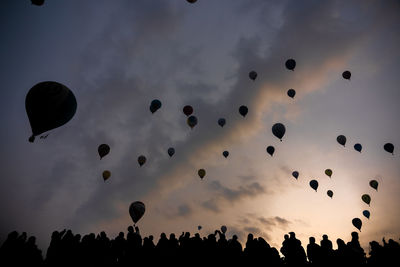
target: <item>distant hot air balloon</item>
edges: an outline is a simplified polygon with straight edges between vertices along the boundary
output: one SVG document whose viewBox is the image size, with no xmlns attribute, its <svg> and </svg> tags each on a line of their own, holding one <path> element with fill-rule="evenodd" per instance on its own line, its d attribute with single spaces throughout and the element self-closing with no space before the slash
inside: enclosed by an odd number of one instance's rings
<svg viewBox="0 0 400 267">
<path fill-rule="evenodd" d="M 337 142 L 342 145 L 345 146 L 346 142 L 346 137 L 343 135 L 339 135 L 337 138 Z"/>
<path fill-rule="evenodd" d="M 202 179 L 203 179 L 206 174 L 206 171 L 203 169 L 199 169 L 198 172 L 199 177 Z"/>
<path fill-rule="evenodd" d="M 39 6 L 42 6 L 43 5 L 45 0 L 31 0 L 31 4 Z"/>
<path fill-rule="evenodd" d="M 273 146 L 268 146 L 266 149 L 267 153 L 271 155 L 272 156 L 273 156 L 275 149 Z"/>
<path fill-rule="evenodd" d="M 110 179 L 111 173 L 111 172 L 107 170 L 105 170 L 102 175 L 103 176 L 103 180 L 106 181 L 109 177 Z"/>
<path fill-rule="evenodd" d="M 294 98 L 294 97 L 296 93 L 296 91 L 294 89 L 290 89 L 287 91 L 287 95 L 292 98 Z"/>
<path fill-rule="evenodd" d="M 192 115 L 193 116 L 188 117 L 187 122 L 187 123 L 190 127 L 192 129 L 196 126 L 198 122 L 197 117 Z"/>
<path fill-rule="evenodd" d="M 245 106 L 243 105 L 239 107 L 239 113 L 244 117 L 246 116 L 248 112 L 248 108 Z"/>
<path fill-rule="evenodd" d="M 140 219 L 141 219 L 145 212 L 145 207 L 144 203 L 139 201 L 132 202 L 129 208 L 129 213 L 135 225 Z"/>
<path fill-rule="evenodd" d="M 293 59 L 288 59 L 285 64 L 286 68 L 290 70 L 294 71 L 294 69 L 296 66 L 296 61 Z"/>
<path fill-rule="evenodd" d="M 295 177 L 295 179 L 298 179 L 299 173 L 298 171 L 293 171 L 292 174 L 293 177 Z"/>
<path fill-rule="evenodd" d="M 331 169 L 326 169 L 325 172 L 325 174 L 331 178 L 331 177 L 333 173 Z"/>
<path fill-rule="evenodd" d="M 200 225 L 197 227 L 199 231 L 202 229 L 202 226 Z"/>
<path fill-rule="evenodd" d="M 309 183 L 310 187 L 312 188 L 317 192 L 318 185 L 318 181 L 314 180 L 311 180 Z"/>
<path fill-rule="evenodd" d="M 186 116 L 190 116 L 193 112 L 193 110 L 192 106 L 188 105 L 186 105 L 185 107 L 184 105 L 183 112 Z"/>
<path fill-rule="evenodd" d="M 106 144 L 101 144 L 98 148 L 98 153 L 100 157 L 101 160 L 104 156 L 106 156 L 110 151 L 110 147 Z"/>
<path fill-rule="evenodd" d="M 370 217 L 370 212 L 368 210 L 364 210 L 363 213 L 363 214 L 368 220 Z"/>
<path fill-rule="evenodd" d="M 254 81 L 257 77 L 257 72 L 255 71 L 251 71 L 249 74 L 249 78 Z"/>
<path fill-rule="evenodd" d="M 138 162 L 141 167 L 144 163 L 145 165 L 146 159 L 146 157 L 142 155 L 138 157 Z"/>
<path fill-rule="evenodd" d="M 342 77 L 345 79 L 350 80 L 351 76 L 351 72 L 347 70 L 342 73 Z"/>
<path fill-rule="evenodd" d="M 221 227 L 221 231 L 224 235 L 226 233 L 227 229 L 228 228 L 224 225 L 222 226 Z"/>
<path fill-rule="evenodd" d="M 218 118 L 218 125 L 222 127 L 226 124 L 226 120 L 224 118 L 220 118 L 219 120 Z"/>
<path fill-rule="evenodd" d="M 362 194 L 362 199 L 366 204 L 370 205 L 371 199 L 371 198 L 368 194 L 364 194 L 363 196 Z"/>
<path fill-rule="evenodd" d="M 198 0 L 187 0 L 187 2 L 192 4 L 196 2 Z"/>
<path fill-rule="evenodd" d="M 76 98 L 75 97 L 71 90 L 61 83 L 50 81 L 46 81 L 37 84 L 30 89 L 25 98 L 25 106 L 32 130 L 32 134 L 28 141 L 33 142 L 36 136 L 48 131 L 54 129 L 63 125 L 70 121 L 76 112 L 77 106 Z"/>
<path fill-rule="evenodd" d="M 369 185 L 377 191 L 378 187 L 378 182 L 375 180 L 371 180 L 369 183 Z"/>
<path fill-rule="evenodd" d="M 223 151 L 223 153 L 222 153 L 225 158 L 227 158 L 229 156 L 229 152 L 227 151 Z"/>
<path fill-rule="evenodd" d="M 281 123 L 277 123 L 272 126 L 272 132 L 281 142 L 284 135 L 286 130 L 284 125 Z"/>
<path fill-rule="evenodd" d="M 160 109 L 162 105 L 160 100 L 156 99 L 154 99 L 151 103 L 150 107 L 150 111 L 153 113 L 157 111 L 159 109 Z"/>
<path fill-rule="evenodd" d="M 172 157 L 175 153 L 175 149 L 173 147 L 169 147 L 171 148 L 168 148 L 167 152 L 170 157 Z"/>
<path fill-rule="evenodd" d="M 362 222 L 359 218 L 355 218 L 352 220 L 352 224 L 361 232 Z"/>
<path fill-rule="evenodd" d="M 361 153 L 362 147 L 362 145 L 358 143 L 354 145 L 354 149 L 359 152 Z"/>
<path fill-rule="evenodd" d="M 391 143 L 386 143 L 384 146 L 384 150 L 392 154 L 393 156 L 394 149 L 394 145 Z"/>
<path fill-rule="evenodd" d="M 331 199 L 333 196 L 333 191 L 332 190 L 328 190 L 327 193 L 327 194 Z"/>
</svg>

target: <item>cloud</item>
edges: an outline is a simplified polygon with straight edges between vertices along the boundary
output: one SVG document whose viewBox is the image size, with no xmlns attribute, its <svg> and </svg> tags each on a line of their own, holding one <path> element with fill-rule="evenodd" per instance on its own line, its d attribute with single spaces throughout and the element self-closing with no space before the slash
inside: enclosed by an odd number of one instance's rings
<svg viewBox="0 0 400 267">
<path fill-rule="evenodd" d="M 207 200 L 201 203 L 201 206 L 206 209 L 214 212 L 217 213 L 221 212 L 221 209 L 220 209 L 216 200 L 216 199 L 211 198 L 213 199 L 211 199 Z"/>
</svg>

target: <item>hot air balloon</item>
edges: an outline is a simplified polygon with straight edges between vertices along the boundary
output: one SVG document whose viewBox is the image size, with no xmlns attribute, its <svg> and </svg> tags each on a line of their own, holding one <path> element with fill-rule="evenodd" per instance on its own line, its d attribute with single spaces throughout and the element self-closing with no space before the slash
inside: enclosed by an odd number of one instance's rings
<svg viewBox="0 0 400 267">
<path fill-rule="evenodd" d="M 282 137 L 284 136 L 286 130 L 284 125 L 281 123 L 277 123 L 272 126 L 272 132 L 276 137 L 282 141 Z"/>
<path fill-rule="evenodd" d="M 346 142 L 346 137 L 343 135 L 339 135 L 337 138 L 337 142 L 342 145 L 345 146 Z"/>
<path fill-rule="evenodd" d="M 358 143 L 354 145 L 354 149 L 359 152 L 361 153 L 362 147 L 362 145 Z"/>
<path fill-rule="evenodd" d="M 364 194 L 363 196 L 362 194 L 362 199 L 366 204 L 370 205 L 371 199 L 371 198 L 368 194 Z"/>
<path fill-rule="evenodd" d="M 111 173 L 111 172 L 107 170 L 105 170 L 102 175 L 103 176 L 103 180 L 106 181 L 109 177 L 110 179 Z"/>
<path fill-rule="evenodd" d="M 141 219 L 145 212 L 145 207 L 144 203 L 139 201 L 132 202 L 129 208 L 129 213 L 135 225 L 140 219 Z"/>
<path fill-rule="evenodd" d="M 254 81 L 257 77 L 257 72 L 253 71 L 252 70 L 249 74 L 249 78 Z"/>
<path fill-rule="evenodd" d="M 363 213 L 363 214 L 368 220 L 370 217 L 370 212 L 368 210 L 364 210 Z"/>
<path fill-rule="evenodd" d="M 227 158 L 229 156 L 229 152 L 227 151 L 223 151 L 223 153 L 222 153 L 225 158 Z"/>
<path fill-rule="evenodd" d="M 77 107 L 76 99 L 71 90 L 61 83 L 50 81 L 46 81 L 37 84 L 30 89 L 26 96 L 25 102 L 25 106 L 32 130 L 32 134 L 28 141 L 33 142 L 36 136 L 65 124 L 72 119 L 76 111 Z"/>
<path fill-rule="evenodd" d="M 43 5 L 45 0 L 31 0 L 31 4 L 39 6 Z"/>
<path fill-rule="evenodd" d="M 294 89 L 290 89 L 287 91 L 287 95 L 292 98 L 294 98 L 294 97 L 296 93 L 296 91 Z"/>
<path fill-rule="evenodd" d="M 294 69 L 296 66 L 296 61 L 293 59 L 288 59 L 285 64 L 286 68 L 290 70 L 294 71 Z"/>
<path fill-rule="evenodd" d="M 222 226 L 221 227 L 221 231 L 224 235 L 226 233 L 227 229 L 228 228 L 224 225 Z"/>
<path fill-rule="evenodd" d="M 352 224 L 361 232 L 362 222 L 359 218 L 355 218 L 352 220 Z"/>
<path fill-rule="evenodd" d="M 331 178 L 331 177 L 333 173 L 331 169 L 326 169 L 325 172 L 325 174 Z"/>
<path fill-rule="evenodd" d="M 202 229 L 202 226 L 200 225 L 197 227 L 199 231 Z"/>
<path fill-rule="evenodd" d="M 187 122 L 187 123 L 190 127 L 192 129 L 196 126 L 198 122 L 197 117 L 192 115 L 193 116 L 188 117 Z"/>
<path fill-rule="evenodd" d="M 170 157 L 172 157 L 175 153 L 175 149 L 173 147 L 169 147 L 171 148 L 168 148 L 167 152 Z"/>
<path fill-rule="evenodd" d="M 298 180 L 299 172 L 295 171 L 294 171 L 292 173 L 293 178 L 294 176 L 296 180 L 297 178 Z"/>
<path fill-rule="evenodd" d="M 266 149 L 267 153 L 271 155 L 272 156 L 273 156 L 275 149 L 273 146 L 268 146 Z"/>
<path fill-rule="evenodd" d="M 350 80 L 351 76 L 351 72 L 347 70 L 342 73 L 342 77 L 345 79 Z"/>
<path fill-rule="evenodd" d="M 375 180 L 371 180 L 369 183 L 369 185 L 377 191 L 378 187 L 378 182 Z"/>
<path fill-rule="evenodd" d="M 156 99 L 154 99 L 151 103 L 150 107 L 150 111 L 153 113 L 157 111 L 159 109 L 160 109 L 162 105 L 160 100 Z"/>
<path fill-rule="evenodd" d="M 138 157 L 138 162 L 141 167 L 144 163 L 145 165 L 146 159 L 146 157 L 142 155 Z"/>
<path fill-rule="evenodd" d="M 192 4 L 196 2 L 198 0 L 187 0 L 187 2 Z"/>
<path fill-rule="evenodd" d="M 106 144 L 101 144 L 98 148 L 98 153 L 100 157 L 101 160 L 104 156 L 106 156 L 110 151 L 110 147 Z"/>
<path fill-rule="evenodd" d="M 222 127 L 226 124 L 226 120 L 224 118 L 220 118 L 219 120 L 218 118 L 218 125 Z"/>
<path fill-rule="evenodd" d="M 244 117 L 246 116 L 248 112 L 248 108 L 245 106 L 243 105 L 239 107 L 239 113 Z"/>
<path fill-rule="evenodd" d="M 392 154 L 393 156 L 394 149 L 394 145 L 391 143 L 386 143 L 384 146 L 384 150 Z"/>
<path fill-rule="evenodd" d="M 332 190 L 328 190 L 327 193 L 327 194 L 331 199 L 333 196 L 333 191 Z"/>
<path fill-rule="evenodd" d="M 314 180 L 311 180 L 309 183 L 309 184 L 311 187 L 312 188 L 317 192 L 318 185 L 318 181 Z"/>
<path fill-rule="evenodd" d="M 183 112 L 186 116 L 190 116 L 193 112 L 193 110 L 192 106 L 188 105 L 186 105 L 185 107 L 184 105 Z"/>
<path fill-rule="evenodd" d="M 198 172 L 199 177 L 202 179 L 203 179 L 206 174 L 206 171 L 203 169 L 199 169 Z"/>
</svg>

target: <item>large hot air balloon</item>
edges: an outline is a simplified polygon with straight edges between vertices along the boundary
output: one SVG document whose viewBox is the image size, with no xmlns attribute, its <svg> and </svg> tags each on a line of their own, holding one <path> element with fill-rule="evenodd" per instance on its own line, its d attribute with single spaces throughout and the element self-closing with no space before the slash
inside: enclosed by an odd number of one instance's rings
<svg viewBox="0 0 400 267">
<path fill-rule="evenodd" d="M 345 79 L 350 80 L 351 76 L 351 72 L 347 70 L 342 73 L 342 77 Z"/>
<path fill-rule="evenodd" d="M 227 151 L 223 151 L 223 153 L 222 153 L 225 158 L 227 158 L 229 156 L 229 152 Z"/>
<path fill-rule="evenodd" d="M 331 178 L 331 177 L 333 173 L 331 169 L 326 169 L 325 172 L 325 174 Z"/>
<path fill-rule="evenodd" d="M 296 91 L 294 89 L 290 89 L 287 91 L 287 95 L 292 98 L 294 98 L 294 97 L 296 93 Z"/>
<path fill-rule="evenodd" d="M 286 130 L 284 125 L 281 123 L 277 123 L 272 126 L 272 132 L 281 142 L 284 135 Z"/>
<path fill-rule="evenodd" d="M 104 156 L 106 156 L 110 151 L 110 147 L 106 144 L 101 144 L 98 148 L 98 153 L 100 157 L 101 160 Z"/>
<path fill-rule="evenodd" d="M 203 169 L 199 169 L 198 172 L 199 177 L 202 179 L 203 179 L 206 174 L 206 171 Z"/>
<path fill-rule="evenodd" d="M 138 162 L 141 167 L 144 163 L 145 165 L 146 159 L 146 157 L 142 155 L 138 157 Z"/>
<path fill-rule="evenodd" d="M 246 116 L 248 112 L 248 108 L 245 106 L 243 105 L 239 107 L 239 113 L 244 117 Z"/>
<path fill-rule="evenodd" d="M 168 148 L 167 152 L 170 157 L 172 157 L 175 153 L 175 149 L 173 147 L 169 147 L 171 148 Z"/>
<path fill-rule="evenodd" d="M 221 231 L 224 235 L 226 233 L 227 229 L 228 228 L 224 225 L 222 226 L 221 227 Z"/>
<path fill-rule="evenodd" d="M 186 105 L 185 107 L 184 105 L 183 112 L 186 116 L 190 116 L 193 112 L 193 110 L 192 106 L 188 105 Z"/>
<path fill-rule="evenodd" d="M 346 142 L 346 137 L 343 135 L 339 135 L 337 138 L 337 142 L 342 145 L 345 146 Z"/>
<path fill-rule="evenodd" d="M 310 187 L 312 188 L 317 192 L 318 185 L 318 181 L 314 180 L 311 180 L 309 183 Z"/>
<path fill-rule="evenodd" d="M 391 143 L 386 143 L 384 146 L 384 150 L 392 154 L 393 156 L 394 149 L 394 145 Z"/>
<path fill-rule="evenodd" d="M 251 71 L 249 74 L 249 78 L 254 81 L 257 77 L 257 72 L 255 71 Z"/>
<path fill-rule="evenodd" d="M 150 107 L 150 111 L 153 113 L 157 111 L 159 109 L 160 109 L 162 105 L 160 100 L 156 99 L 154 99 L 151 103 Z"/>
<path fill-rule="evenodd" d="M 187 122 L 187 123 L 190 127 L 192 129 L 196 126 L 198 122 L 197 117 L 192 115 L 193 116 L 188 117 Z"/>
<path fill-rule="evenodd" d="M 362 199 L 366 204 L 370 205 L 371 199 L 371 198 L 368 194 L 364 194 L 363 196 L 362 194 Z"/>
<path fill-rule="evenodd" d="M 110 179 L 111 173 L 111 172 L 107 170 L 105 170 L 102 175 L 103 176 L 103 180 L 106 181 L 109 177 Z"/>
<path fill-rule="evenodd" d="M 369 185 L 377 191 L 378 187 L 378 182 L 375 180 L 371 180 L 369 183 Z"/>
<path fill-rule="evenodd" d="M 31 0 L 31 4 L 39 6 L 43 5 L 45 0 Z"/>
<path fill-rule="evenodd" d="M 364 210 L 363 213 L 363 214 L 368 220 L 370 217 L 370 212 L 368 210 Z"/>
<path fill-rule="evenodd" d="M 275 149 L 273 146 L 268 146 L 266 149 L 267 153 L 271 155 L 272 156 L 273 156 Z"/>
<path fill-rule="evenodd" d="M 331 199 L 333 196 L 333 191 L 332 190 L 328 190 L 327 193 L 327 194 Z"/>
<path fill-rule="evenodd" d="M 296 66 L 296 61 L 293 59 L 288 59 L 285 64 L 286 68 L 290 70 L 294 71 L 294 69 Z"/>
<path fill-rule="evenodd" d="M 361 153 L 362 147 L 362 145 L 358 143 L 354 145 L 354 149 L 359 152 Z"/>
<path fill-rule="evenodd" d="M 129 208 L 129 213 L 135 225 L 140 219 L 141 219 L 145 212 L 145 207 L 144 203 L 139 201 L 132 202 Z"/>
<path fill-rule="evenodd" d="M 299 173 L 298 171 L 294 171 L 293 170 L 292 175 L 295 179 L 298 179 Z"/>
<path fill-rule="evenodd" d="M 352 220 L 352 224 L 361 232 L 362 222 L 359 218 L 355 218 Z"/>
<path fill-rule="evenodd" d="M 36 136 L 65 124 L 72 119 L 76 111 L 77 107 L 76 99 L 71 90 L 61 83 L 50 81 L 46 81 L 37 84 L 30 89 L 26 96 L 25 102 L 25 106 L 32 130 L 32 134 L 28 141 L 33 142 Z"/>
<path fill-rule="evenodd" d="M 226 120 L 224 118 L 220 118 L 219 120 L 218 118 L 218 125 L 222 127 L 226 124 Z"/>
</svg>

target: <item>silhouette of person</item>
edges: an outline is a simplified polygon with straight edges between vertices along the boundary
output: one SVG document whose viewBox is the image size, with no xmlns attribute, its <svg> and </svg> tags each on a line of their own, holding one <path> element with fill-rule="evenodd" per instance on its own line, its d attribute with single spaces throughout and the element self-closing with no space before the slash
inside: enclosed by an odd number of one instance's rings
<svg viewBox="0 0 400 267">
<path fill-rule="evenodd" d="M 307 246 L 307 256 L 310 263 L 315 264 L 320 264 L 321 260 L 321 247 L 317 244 L 315 242 L 315 238 L 313 237 L 309 237 L 309 243 Z"/>
<path fill-rule="evenodd" d="M 347 245 L 349 256 L 349 260 L 351 264 L 359 265 L 360 264 L 364 264 L 365 262 L 365 255 L 364 251 L 359 242 L 358 232 L 353 232 L 351 233 L 352 239 L 351 241 L 347 243 Z"/>
</svg>

